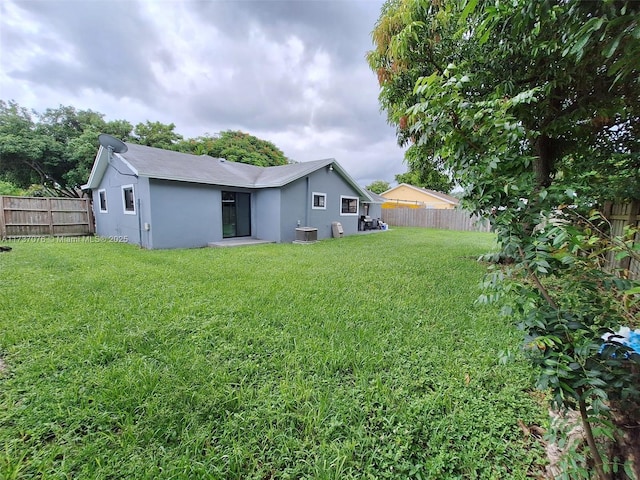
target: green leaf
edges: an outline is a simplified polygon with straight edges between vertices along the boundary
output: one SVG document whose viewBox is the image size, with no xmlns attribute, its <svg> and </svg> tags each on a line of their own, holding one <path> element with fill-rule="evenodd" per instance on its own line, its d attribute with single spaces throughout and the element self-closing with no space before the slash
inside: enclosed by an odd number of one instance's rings
<svg viewBox="0 0 640 480">
<path fill-rule="evenodd" d="M 473 12 L 478 4 L 478 0 L 468 0 L 465 6 L 460 15 L 458 22 L 461 25 L 465 23 L 469 14 Z"/>
<path fill-rule="evenodd" d="M 607 46 L 605 51 L 603 53 L 606 58 L 610 58 L 613 54 L 617 48 L 625 32 L 620 32 L 612 42 Z"/>
<path fill-rule="evenodd" d="M 604 18 L 594 17 L 589 20 L 585 23 L 577 34 L 572 45 L 569 46 L 564 49 L 562 53 L 564 57 L 568 54 L 575 54 L 578 61 L 581 59 L 584 53 L 584 47 L 590 39 L 593 32 L 599 30 L 604 22 Z"/>
</svg>

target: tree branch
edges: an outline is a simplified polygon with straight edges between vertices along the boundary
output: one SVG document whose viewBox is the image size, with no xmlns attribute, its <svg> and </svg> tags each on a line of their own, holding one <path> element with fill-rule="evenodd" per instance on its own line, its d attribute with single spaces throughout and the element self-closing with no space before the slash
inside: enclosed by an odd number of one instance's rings
<svg viewBox="0 0 640 480">
<path fill-rule="evenodd" d="M 548 291 L 542 284 L 540 280 L 536 274 L 529 267 L 525 260 L 526 258 L 524 252 L 519 245 L 518 250 L 526 269 L 529 275 L 532 279 L 536 287 L 539 292 L 547 302 L 554 310 L 558 310 L 558 306 L 554 299 L 550 295 Z"/>
<path fill-rule="evenodd" d="M 611 476 L 605 473 L 604 471 L 602 458 L 598 450 L 588 416 L 586 405 L 583 396 L 582 388 L 576 389 L 579 396 L 578 400 L 580 413 L 590 453 L 594 461 L 594 467 L 600 480 L 610 480 Z"/>
</svg>

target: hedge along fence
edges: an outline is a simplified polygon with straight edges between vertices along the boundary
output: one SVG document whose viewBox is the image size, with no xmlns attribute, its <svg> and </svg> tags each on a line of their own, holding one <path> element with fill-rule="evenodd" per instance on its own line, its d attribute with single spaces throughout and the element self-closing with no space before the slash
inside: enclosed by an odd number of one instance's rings
<svg viewBox="0 0 640 480">
<path fill-rule="evenodd" d="M 606 202 L 603 210 L 603 214 L 611 224 L 611 236 L 621 236 L 626 226 L 636 227 L 640 227 L 640 200 L 634 200 L 633 202 L 622 204 L 615 204 L 612 202 Z M 620 268 L 626 271 L 627 275 L 630 279 L 640 279 L 640 261 L 630 257 L 626 257 L 619 260 L 615 258 L 614 252 L 609 252 L 607 259 L 607 268 Z M 640 234 L 636 234 L 634 241 L 635 249 L 640 243 Z"/>
<path fill-rule="evenodd" d="M 392 208 L 382 209 L 382 220 L 386 223 L 393 226 L 403 226 L 433 228 L 464 231 L 472 231 L 487 232 L 491 231 L 491 227 L 488 221 L 479 217 L 471 216 L 467 211 L 456 209 L 430 209 L 405 207 L 407 208 Z"/>
<path fill-rule="evenodd" d="M 94 223 L 90 199 L 47 197 L 24 197 L 0 196 L 0 239 L 39 236 L 75 236 L 90 235 L 94 233 Z"/>
</svg>

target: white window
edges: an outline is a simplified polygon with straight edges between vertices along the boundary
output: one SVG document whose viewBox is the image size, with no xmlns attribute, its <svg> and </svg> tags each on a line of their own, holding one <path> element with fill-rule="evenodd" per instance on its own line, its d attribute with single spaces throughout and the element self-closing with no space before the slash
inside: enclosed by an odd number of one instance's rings
<svg viewBox="0 0 640 480">
<path fill-rule="evenodd" d="M 99 203 L 99 211 L 102 213 L 106 213 L 108 212 L 107 205 L 106 190 L 102 189 L 98 191 Z"/>
<path fill-rule="evenodd" d="M 341 196 L 341 215 L 345 216 L 349 215 L 358 216 L 358 206 L 359 202 L 357 197 Z"/>
<path fill-rule="evenodd" d="M 312 209 L 325 209 L 326 211 L 326 194 L 324 193 L 313 192 L 312 195 Z"/>
<path fill-rule="evenodd" d="M 131 214 L 136 215 L 135 202 L 134 189 L 133 185 L 122 185 L 123 201 L 124 214 Z"/>
</svg>

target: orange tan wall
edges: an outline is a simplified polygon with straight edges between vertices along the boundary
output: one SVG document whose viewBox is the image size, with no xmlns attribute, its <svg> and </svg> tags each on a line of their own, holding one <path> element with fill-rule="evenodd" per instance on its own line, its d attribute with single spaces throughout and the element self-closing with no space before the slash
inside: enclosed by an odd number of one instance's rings
<svg viewBox="0 0 640 480">
<path fill-rule="evenodd" d="M 399 201 L 391 201 L 383 203 L 381 207 L 382 209 L 405 208 L 425 208 L 423 204 L 419 203 L 407 203 Z"/>
<path fill-rule="evenodd" d="M 383 208 L 408 207 L 412 202 L 414 205 L 418 204 L 420 208 L 449 209 L 453 209 L 455 206 L 429 195 L 401 185 L 400 187 L 382 195 L 384 198 L 388 198 L 391 201 L 383 203 Z M 397 204 L 395 205 L 386 205 L 389 204 Z M 402 201 L 406 201 L 403 205 Z"/>
</svg>

